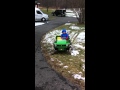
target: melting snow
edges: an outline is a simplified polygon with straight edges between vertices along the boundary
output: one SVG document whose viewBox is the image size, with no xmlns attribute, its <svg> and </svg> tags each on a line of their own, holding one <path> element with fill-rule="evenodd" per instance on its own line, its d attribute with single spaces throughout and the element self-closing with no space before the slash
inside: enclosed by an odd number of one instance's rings
<svg viewBox="0 0 120 90">
<path fill-rule="evenodd" d="M 83 42 L 84 44 L 85 40 L 85 32 L 81 32 L 77 37 L 77 39 L 76 37 L 77 42 Z"/>
<path fill-rule="evenodd" d="M 66 16 L 69 17 L 76 17 L 74 18 L 79 17 L 78 14 L 73 13 L 75 12 L 66 12 Z"/>
<path fill-rule="evenodd" d="M 68 73 L 71 73 L 69 70 Z"/>
<path fill-rule="evenodd" d="M 72 31 L 72 33 L 70 33 L 70 38 L 72 38 L 74 36 L 75 32 L 76 31 Z"/>
<path fill-rule="evenodd" d="M 64 66 L 63 68 L 68 68 L 68 66 Z"/>
<path fill-rule="evenodd" d="M 82 74 L 82 72 L 79 72 L 79 74 Z"/>
<path fill-rule="evenodd" d="M 75 16 L 75 13 L 71 12 L 66 12 L 66 16 L 72 17 Z"/>
<path fill-rule="evenodd" d="M 73 24 L 73 25 L 68 28 L 70 28 L 76 30 L 85 30 L 85 27 L 79 27 L 74 25 L 76 24 Z"/>
<path fill-rule="evenodd" d="M 83 64 L 83 65 L 82 68 L 83 66 L 83 71 L 85 71 L 85 64 Z"/>
<path fill-rule="evenodd" d="M 67 9 L 66 12 L 66 16 L 69 17 L 75 17 L 75 18 L 80 16 L 77 14 L 79 13 L 72 11 L 74 10 Z M 77 15 L 78 16 L 76 16 L 76 15 Z"/>
<path fill-rule="evenodd" d="M 85 78 L 78 74 L 75 74 L 73 75 L 74 79 L 80 79 L 85 80 Z"/>
<path fill-rule="evenodd" d="M 81 45 L 77 44 L 74 44 L 72 45 L 78 48 L 84 49 L 86 48 Z"/>
<path fill-rule="evenodd" d="M 51 61 L 54 61 L 53 57 L 52 59 L 51 57 Z"/>
<path fill-rule="evenodd" d="M 85 38 L 85 32 L 81 32 L 78 36 L 78 38 L 86 39 Z"/>
<path fill-rule="evenodd" d="M 81 59 L 82 62 L 85 62 L 85 59 Z"/>
<path fill-rule="evenodd" d="M 84 28 L 86 27 L 81 27 L 82 30 L 86 29 Z"/>
<path fill-rule="evenodd" d="M 37 26 L 45 24 L 46 23 L 39 22 L 35 22 L 35 26 Z"/>
<path fill-rule="evenodd" d="M 77 30 L 80 30 L 80 27 L 76 26 L 70 26 L 69 28 Z"/>
<path fill-rule="evenodd" d="M 70 12 L 73 13 L 73 11 L 69 9 L 68 10 L 67 8 L 66 13 Z"/>
<path fill-rule="evenodd" d="M 77 35 L 77 33 L 75 33 L 73 37 L 72 36 L 71 41 L 73 41 L 73 40 Z M 71 35 L 70 36 L 71 38 Z"/>
<path fill-rule="evenodd" d="M 54 44 L 53 43 L 55 39 L 56 35 L 61 35 L 61 34 L 60 30 L 54 30 L 56 31 L 51 31 L 51 32 L 46 34 L 44 40 L 45 41 L 48 43 Z"/>
<path fill-rule="evenodd" d="M 76 56 L 78 53 L 79 55 L 79 52 L 75 50 L 72 50 L 71 55 Z"/>
<path fill-rule="evenodd" d="M 75 79 L 81 79 L 81 75 L 77 74 L 75 74 L 73 75 Z"/>
<path fill-rule="evenodd" d="M 71 25 L 71 23 L 65 23 L 65 25 Z"/>
<path fill-rule="evenodd" d="M 57 61 L 60 62 L 61 64 L 61 61 Z"/>
<path fill-rule="evenodd" d="M 64 64 L 62 63 L 58 64 L 61 66 Z"/>
</svg>

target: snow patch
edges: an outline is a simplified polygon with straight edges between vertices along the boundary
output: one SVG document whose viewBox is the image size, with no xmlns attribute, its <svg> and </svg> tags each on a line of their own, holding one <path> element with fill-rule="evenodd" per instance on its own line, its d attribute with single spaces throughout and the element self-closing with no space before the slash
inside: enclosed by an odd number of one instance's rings
<svg viewBox="0 0 120 90">
<path fill-rule="evenodd" d="M 85 80 L 85 78 L 78 74 L 75 74 L 73 75 L 74 79 L 80 79 Z"/>
<path fill-rule="evenodd" d="M 52 59 L 51 57 L 51 61 L 54 61 L 53 57 Z"/>
<path fill-rule="evenodd" d="M 35 22 L 35 26 L 37 26 L 45 24 L 46 23 L 39 22 Z"/>
<path fill-rule="evenodd" d="M 65 25 L 71 25 L 71 23 L 65 23 Z"/>
<path fill-rule="evenodd" d="M 60 62 L 61 64 L 61 61 L 57 61 Z"/>
<path fill-rule="evenodd" d="M 77 44 L 74 44 L 72 45 L 78 48 L 84 49 L 86 48 L 81 45 Z"/>
<path fill-rule="evenodd" d="M 77 30 L 80 30 L 80 27 L 76 26 L 70 26 L 69 28 Z"/>
<path fill-rule="evenodd" d="M 68 68 L 68 66 L 64 66 L 63 68 Z"/>
<path fill-rule="evenodd" d="M 69 34 L 70 38 L 71 40 L 73 36 L 74 36 L 75 32 L 76 31 L 71 31 L 73 32 Z"/>
<path fill-rule="evenodd" d="M 82 27 L 79 29 L 84 30 L 85 30 L 85 27 Z"/>
<path fill-rule="evenodd" d="M 80 53 L 76 50 L 72 50 L 71 53 L 71 55 L 75 56 Z"/>
<path fill-rule="evenodd" d="M 85 62 L 85 59 L 81 59 L 82 62 Z"/>
<path fill-rule="evenodd" d="M 69 17 L 75 17 L 75 19 L 77 14 L 77 17 L 79 17 L 78 13 L 76 13 L 72 10 L 68 9 L 66 11 L 66 16 Z"/>
<path fill-rule="evenodd" d="M 81 79 L 81 75 L 77 74 L 72 75 L 74 76 L 74 79 Z"/>
<path fill-rule="evenodd" d="M 82 74 L 82 72 L 79 72 L 79 74 Z"/>
<path fill-rule="evenodd" d="M 81 32 L 77 37 L 76 40 L 77 42 L 81 42 L 84 43 L 85 41 L 85 32 Z"/>
<path fill-rule="evenodd" d="M 83 67 L 83 71 L 85 71 L 85 64 L 83 64 L 82 69 Z"/>
<path fill-rule="evenodd" d="M 71 73 L 71 71 L 68 71 L 68 73 Z"/>
<path fill-rule="evenodd" d="M 58 64 L 61 66 L 64 64 L 62 63 Z"/>
<path fill-rule="evenodd" d="M 73 13 L 73 11 L 69 9 L 68 10 L 67 8 L 66 13 Z"/>
</svg>

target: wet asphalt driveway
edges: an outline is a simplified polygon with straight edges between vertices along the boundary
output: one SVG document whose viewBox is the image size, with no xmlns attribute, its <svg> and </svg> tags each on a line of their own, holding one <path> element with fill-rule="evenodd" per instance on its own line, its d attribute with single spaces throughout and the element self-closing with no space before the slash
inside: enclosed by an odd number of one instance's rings
<svg viewBox="0 0 120 90">
<path fill-rule="evenodd" d="M 57 18 L 51 21 L 48 21 L 50 22 L 43 25 L 37 26 L 35 28 L 35 90 L 81 90 L 79 89 L 74 85 L 66 80 L 61 76 L 58 74 L 53 70 L 51 68 L 46 62 L 45 59 L 42 54 L 40 47 L 40 41 L 43 35 L 50 30 L 55 28 L 59 26 L 68 22 L 68 21 L 72 22 L 76 22 L 77 20 L 76 18 L 68 17 L 57 17 Z"/>
</svg>

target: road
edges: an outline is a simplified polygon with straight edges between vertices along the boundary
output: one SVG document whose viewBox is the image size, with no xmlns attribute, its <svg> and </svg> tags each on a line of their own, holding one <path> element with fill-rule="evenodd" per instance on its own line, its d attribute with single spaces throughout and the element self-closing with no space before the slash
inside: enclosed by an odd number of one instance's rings
<svg viewBox="0 0 120 90">
<path fill-rule="evenodd" d="M 63 24 L 64 24 L 69 21 L 72 22 L 76 22 L 77 20 L 76 18 L 68 17 L 57 17 L 57 18 L 51 21 L 47 21 L 49 22 L 43 25 L 37 26 L 35 28 L 35 90 L 81 90 L 78 87 L 71 83 L 67 80 L 58 74 L 52 69 L 51 68 L 47 63 L 45 59 L 42 54 L 40 47 L 40 41 L 43 35 L 50 30 L 55 28 Z"/>
</svg>

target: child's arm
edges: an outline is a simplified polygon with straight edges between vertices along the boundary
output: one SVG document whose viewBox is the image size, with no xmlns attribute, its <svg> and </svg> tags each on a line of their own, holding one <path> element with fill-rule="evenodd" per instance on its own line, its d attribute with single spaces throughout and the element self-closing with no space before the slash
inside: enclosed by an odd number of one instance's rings
<svg viewBox="0 0 120 90">
<path fill-rule="evenodd" d="M 61 38 L 63 35 L 64 34 L 61 34 Z"/>
<path fill-rule="evenodd" d="M 61 34 L 61 38 L 63 39 L 63 34 Z"/>
<path fill-rule="evenodd" d="M 66 35 L 66 40 L 68 40 L 69 39 L 69 35 L 67 33 Z"/>
</svg>

